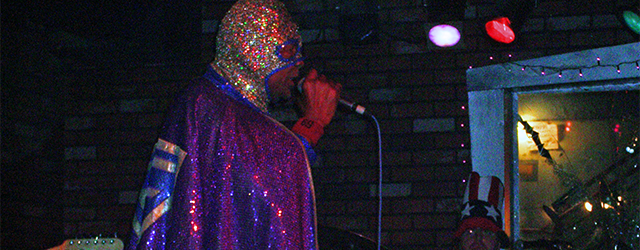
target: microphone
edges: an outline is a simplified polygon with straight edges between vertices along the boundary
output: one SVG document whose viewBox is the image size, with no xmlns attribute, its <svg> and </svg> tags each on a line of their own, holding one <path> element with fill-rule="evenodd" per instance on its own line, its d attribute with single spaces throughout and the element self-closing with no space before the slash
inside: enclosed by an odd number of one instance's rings
<svg viewBox="0 0 640 250">
<path fill-rule="evenodd" d="M 369 115 L 366 111 L 365 107 L 361 106 L 354 102 L 349 101 L 342 98 L 339 99 L 339 104 L 341 104 L 347 108 L 351 111 L 353 111 L 358 114 L 363 115 Z M 296 85 L 297 90 L 301 93 L 303 93 L 303 84 L 306 78 L 307 77 L 302 77 L 298 82 Z"/>
</svg>

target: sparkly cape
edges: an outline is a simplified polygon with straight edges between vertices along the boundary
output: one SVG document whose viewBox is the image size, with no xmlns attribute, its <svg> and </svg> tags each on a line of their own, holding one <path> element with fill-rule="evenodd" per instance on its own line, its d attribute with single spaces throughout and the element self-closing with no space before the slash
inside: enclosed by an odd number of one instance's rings
<svg viewBox="0 0 640 250">
<path fill-rule="evenodd" d="M 247 102 L 237 100 L 216 85 L 224 85 L 222 76 L 216 75 L 217 82 L 201 78 L 196 79 L 180 96 L 171 108 L 150 162 L 148 174 L 141 192 L 134 223 L 134 232 L 127 249 L 317 249 L 314 191 L 305 149 L 298 137 L 288 129 Z"/>
</svg>

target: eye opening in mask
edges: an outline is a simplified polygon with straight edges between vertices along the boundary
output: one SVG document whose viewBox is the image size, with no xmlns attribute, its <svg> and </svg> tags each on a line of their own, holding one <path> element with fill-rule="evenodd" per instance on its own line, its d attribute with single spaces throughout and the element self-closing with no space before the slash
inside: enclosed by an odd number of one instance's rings
<svg viewBox="0 0 640 250">
<path fill-rule="evenodd" d="M 292 39 L 285 42 L 281 45 L 277 46 L 276 52 L 278 57 L 284 62 L 289 62 L 295 60 L 300 52 L 300 48 L 299 41 L 296 39 Z"/>
</svg>

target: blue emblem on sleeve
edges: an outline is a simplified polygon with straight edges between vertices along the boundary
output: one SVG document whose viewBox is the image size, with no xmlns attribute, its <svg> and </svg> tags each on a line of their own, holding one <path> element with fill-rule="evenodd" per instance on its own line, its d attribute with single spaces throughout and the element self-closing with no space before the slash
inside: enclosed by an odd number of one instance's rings
<svg viewBox="0 0 640 250">
<path fill-rule="evenodd" d="M 160 139 L 155 145 L 149 165 L 148 172 L 143 186 L 140 193 L 133 224 L 134 237 L 137 237 L 136 244 L 143 232 L 163 215 L 171 209 L 172 194 L 180 167 L 187 153 L 181 149 L 176 145 Z"/>
</svg>

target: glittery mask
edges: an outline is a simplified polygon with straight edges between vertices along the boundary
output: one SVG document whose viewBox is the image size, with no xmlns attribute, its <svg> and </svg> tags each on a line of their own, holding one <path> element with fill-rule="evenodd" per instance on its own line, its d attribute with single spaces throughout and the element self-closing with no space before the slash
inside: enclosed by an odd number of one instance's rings
<svg viewBox="0 0 640 250">
<path fill-rule="evenodd" d="M 301 41 L 297 25 L 291 21 L 291 17 L 286 10 L 283 3 L 276 0 L 239 0 L 228 12 L 221 23 L 217 40 L 216 57 L 212 65 L 229 83 L 247 99 L 263 111 L 268 112 L 267 107 L 270 100 L 267 82 L 269 77 L 279 70 L 293 65 L 302 58 L 300 53 Z M 296 55 L 288 59 L 282 57 L 279 53 L 279 48 L 290 43 L 296 43 L 298 47 Z"/>
</svg>

